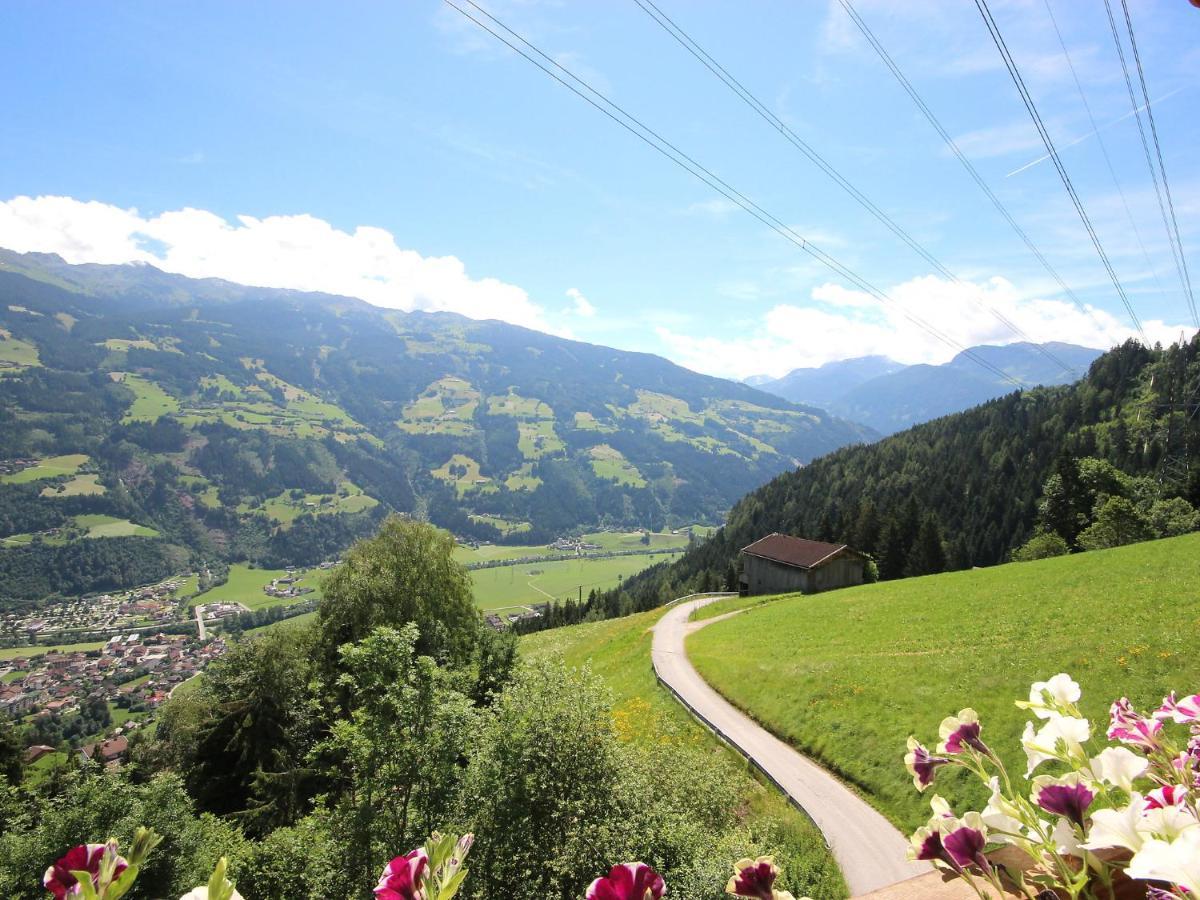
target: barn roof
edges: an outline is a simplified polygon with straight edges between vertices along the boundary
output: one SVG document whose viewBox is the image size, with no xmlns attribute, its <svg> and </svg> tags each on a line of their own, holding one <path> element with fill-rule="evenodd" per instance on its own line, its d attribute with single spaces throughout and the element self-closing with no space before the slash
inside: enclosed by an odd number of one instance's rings
<svg viewBox="0 0 1200 900">
<path fill-rule="evenodd" d="M 845 544 L 837 544 L 804 539 L 777 533 L 773 533 L 743 548 L 742 553 L 781 563 L 785 565 L 806 569 L 815 567 L 846 551 L 859 555 Z"/>
</svg>

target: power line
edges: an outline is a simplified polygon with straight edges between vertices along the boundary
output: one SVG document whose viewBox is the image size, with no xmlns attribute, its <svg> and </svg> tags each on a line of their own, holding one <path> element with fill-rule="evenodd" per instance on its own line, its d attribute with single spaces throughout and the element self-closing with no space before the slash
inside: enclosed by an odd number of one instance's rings
<svg viewBox="0 0 1200 900">
<path fill-rule="evenodd" d="M 1016 64 L 992 15 L 986 0 L 974 0 L 993 40 L 1053 162 L 1063 184 L 1117 292 L 1144 344 L 1149 344 L 1140 322 L 1123 288 L 1062 162 Z"/>
<path fill-rule="evenodd" d="M 1195 325 L 1200 328 L 1200 322 L 1184 253 L 1153 115 L 1142 64 L 1136 43 L 1131 16 L 1126 0 L 1122 0 L 1124 16 L 1137 69 L 1146 113 L 1149 120 L 1163 188 L 1161 193 L 1147 143 L 1145 132 L 1134 94 L 1129 71 L 1109 0 L 1105 0 L 1106 11 L 1122 68 L 1129 96 L 1134 110 L 1147 164 L 1153 181 L 1160 210 L 1185 298 Z M 1163 202 L 1163 191 L 1166 196 L 1166 209 Z M 1167 209 L 1171 210 L 1169 224 Z"/>
<path fill-rule="evenodd" d="M 1118 193 L 1133 233 L 1141 250 L 1148 267 L 1164 298 L 1166 297 L 1165 289 L 1147 250 L 1116 172 L 1100 129 L 1092 110 L 1052 8 L 1051 0 L 1043 0 L 1046 9 L 1086 113 L 1114 185 Z"/>
<path fill-rule="evenodd" d="M 673 38 L 737 95 L 745 103 L 836 183 L 857 202 L 946 278 L 970 291 L 969 295 L 973 302 L 992 314 L 997 320 L 1019 337 L 1030 343 L 1042 354 L 1069 374 L 1078 376 L 1078 371 L 1064 362 L 1032 338 L 1006 316 L 987 302 L 978 287 L 962 280 L 840 173 L 833 165 L 789 127 L 651 0 L 633 0 L 637 5 Z"/>
<path fill-rule="evenodd" d="M 1043 267 L 1080 311 L 1089 317 L 1102 332 L 1106 327 L 1097 319 L 1093 311 L 1081 301 L 1000 200 L 963 152 L 863 19 L 849 0 L 838 0 L 844 9 L 883 62 L 972 179 Z"/>
<path fill-rule="evenodd" d="M 631 134 L 741 208 L 756 219 L 847 280 L 882 303 L 893 305 L 909 321 L 1003 380 L 1019 388 L 1025 387 L 1024 383 L 980 356 L 914 313 L 798 233 L 791 227 L 747 197 L 548 55 L 472 0 L 462 0 L 513 38 L 508 39 L 453 0 L 442 1 L 495 38 Z M 544 63 L 512 41 L 520 42 Z"/>
</svg>

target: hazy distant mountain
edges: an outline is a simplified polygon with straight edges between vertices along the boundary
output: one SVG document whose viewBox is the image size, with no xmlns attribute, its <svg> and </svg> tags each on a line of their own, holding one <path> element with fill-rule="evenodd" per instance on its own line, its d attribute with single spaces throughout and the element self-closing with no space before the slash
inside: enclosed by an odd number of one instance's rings
<svg viewBox="0 0 1200 900">
<path fill-rule="evenodd" d="M 830 363 L 817 368 L 798 369 L 777 380 L 759 385 L 760 389 L 792 401 L 818 406 L 837 416 L 867 425 L 886 435 L 938 417 L 966 409 L 1015 390 L 1012 383 L 992 374 L 962 353 L 946 364 L 905 366 L 882 356 L 871 356 Z M 1024 342 L 1000 346 L 985 345 L 972 348 L 970 352 L 1030 386 L 1064 384 L 1081 378 L 1102 351 L 1058 341 L 1040 345 Z M 1072 368 L 1071 374 L 1063 370 L 1047 353 Z"/>
</svg>

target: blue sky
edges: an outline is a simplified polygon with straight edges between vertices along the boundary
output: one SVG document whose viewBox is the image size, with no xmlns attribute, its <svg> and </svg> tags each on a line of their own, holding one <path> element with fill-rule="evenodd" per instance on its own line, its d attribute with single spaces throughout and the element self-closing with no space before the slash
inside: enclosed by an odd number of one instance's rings
<svg viewBox="0 0 1200 900">
<path fill-rule="evenodd" d="M 793 129 L 968 284 L 948 282 L 870 217 L 681 48 L 630 0 L 491 0 L 486 8 L 777 216 L 895 298 L 897 307 L 883 308 L 644 146 L 439 1 L 397 3 L 7 3 L 0 7 L 0 89 L 7 127 L 0 145 L 0 246 L 62 252 L 70 261 L 149 261 L 188 274 L 355 294 L 382 305 L 447 309 L 508 320 L 616 347 L 655 352 L 702 371 L 738 377 L 882 351 L 907 362 L 945 360 L 955 351 L 912 325 L 899 309 L 933 322 L 961 344 L 1017 340 L 981 303 L 1001 312 L 1031 337 L 1103 345 L 1129 334 L 1129 321 L 1050 164 L 1022 168 L 1044 152 L 972 2 L 859 2 L 855 6 L 998 195 L 1090 310 L 1082 313 L 1070 302 L 988 204 L 834 2 L 658 2 L 661 7 Z M 1136 224 L 1136 235 L 1093 136 L 1088 121 L 1042 0 L 993 3 L 995 15 L 1125 288 L 1151 339 L 1172 338 L 1191 325 L 1133 118 L 1103 6 L 1092 0 L 1051 0 Z M 1195 150 L 1200 143 L 1200 12 L 1184 0 L 1130 0 L 1187 258 L 1200 288 L 1200 182 Z"/>
</svg>

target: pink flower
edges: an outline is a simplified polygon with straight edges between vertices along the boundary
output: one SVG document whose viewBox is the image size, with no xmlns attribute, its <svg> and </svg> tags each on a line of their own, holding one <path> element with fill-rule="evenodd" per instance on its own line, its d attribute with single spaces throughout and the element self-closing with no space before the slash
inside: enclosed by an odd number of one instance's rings
<svg viewBox="0 0 1200 900">
<path fill-rule="evenodd" d="M 1187 724 L 1200 722 L 1200 694 L 1194 694 L 1186 697 L 1181 700 L 1177 700 L 1173 691 L 1164 699 L 1161 708 L 1153 713 L 1153 717 L 1160 721 L 1172 720 L 1179 724 Z"/>
<path fill-rule="evenodd" d="M 93 887 L 98 885 L 106 844 L 88 844 L 74 847 L 47 869 L 43 879 L 44 886 L 58 900 L 70 896 L 77 896 L 83 893 L 72 871 L 87 871 L 91 876 Z M 116 855 L 116 863 L 113 870 L 113 878 L 118 877 L 127 867 L 127 861 Z"/>
<path fill-rule="evenodd" d="M 773 857 L 765 856 L 753 860 L 746 858 L 738 861 L 734 866 L 734 875 L 727 884 L 726 892 L 735 896 L 755 900 L 774 900 L 775 896 L 773 885 L 779 873 L 778 869 L 773 863 Z"/>
<path fill-rule="evenodd" d="M 1177 785 L 1167 785 L 1151 791 L 1147 794 L 1145 808 L 1149 810 L 1156 809 L 1164 809 L 1170 807 L 1180 807 L 1185 804 L 1188 793 L 1186 789 Z"/>
<path fill-rule="evenodd" d="M 586 900 L 659 900 L 666 891 L 664 880 L 649 866 L 643 862 L 614 865 L 606 877 L 596 879 L 587 890 Z"/>
<path fill-rule="evenodd" d="M 422 883 L 425 870 L 428 864 L 428 856 L 423 848 L 419 848 L 402 857 L 396 857 L 385 867 L 374 893 L 378 900 L 424 900 L 425 896 L 422 890 Z"/>
<path fill-rule="evenodd" d="M 1158 735 L 1162 727 L 1161 721 L 1144 717 L 1134 709 L 1126 697 L 1112 703 L 1110 710 L 1110 726 L 1107 733 L 1109 739 L 1145 749 L 1156 749 L 1159 744 Z"/>
</svg>

